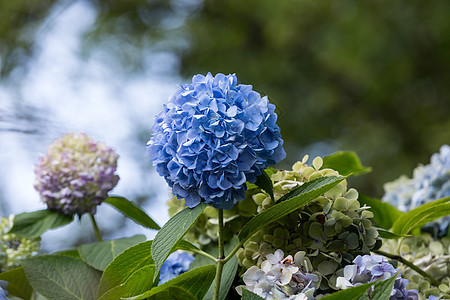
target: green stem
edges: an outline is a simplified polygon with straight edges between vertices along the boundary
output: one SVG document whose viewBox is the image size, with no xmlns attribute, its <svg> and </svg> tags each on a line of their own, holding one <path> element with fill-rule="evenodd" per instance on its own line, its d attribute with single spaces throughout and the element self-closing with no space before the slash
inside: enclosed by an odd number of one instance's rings
<svg viewBox="0 0 450 300">
<path fill-rule="evenodd" d="M 218 237 L 218 251 L 219 255 L 218 255 L 216 272 L 215 279 L 214 287 L 213 300 L 218 300 L 219 298 L 220 286 L 223 267 L 225 263 L 224 258 L 225 260 L 224 253 L 223 228 L 223 209 L 218 209 L 218 222 L 219 228 L 218 232 L 219 236 Z"/>
<path fill-rule="evenodd" d="M 223 261 L 224 264 L 230 260 L 242 246 L 246 240 L 239 242 L 233 250 L 227 255 Z"/>
<path fill-rule="evenodd" d="M 217 263 L 218 259 L 216 258 L 210 254 L 201 250 L 190 250 L 193 252 L 199 254 L 212 260 L 216 263 Z"/>
<path fill-rule="evenodd" d="M 94 232 L 96 236 L 97 241 L 100 242 L 102 241 L 102 237 L 101 236 L 100 231 L 97 224 L 93 214 L 90 214 L 89 212 L 89 214 L 91 221 Z"/>
<path fill-rule="evenodd" d="M 433 285 L 438 286 L 441 284 L 429 274 L 413 264 L 399 255 L 392 254 L 379 250 L 375 251 L 373 251 L 373 252 L 398 261 L 411 268 L 424 277 L 428 278 Z"/>
</svg>

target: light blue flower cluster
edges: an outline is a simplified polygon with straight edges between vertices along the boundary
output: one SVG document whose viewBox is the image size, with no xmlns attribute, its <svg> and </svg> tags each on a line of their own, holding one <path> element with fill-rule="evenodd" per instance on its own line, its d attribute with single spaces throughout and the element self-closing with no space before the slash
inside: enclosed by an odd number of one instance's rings
<svg viewBox="0 0 450 300">
<path fill-rule="evenodd" d="M 277 249 L 274 253 L 266 255 L 266 260 L 261 263 L 261 268 L 254 266 L 250 267 L 242 276 L 245 285 L 239 286 L 235 290 L 242 296 L 242 289 L 246 289 L 267 300 L 313 300 L 315 291 L 320 285 L 321 279 L 317 273 L 312 273 L 312 266 L 304 251 L 297 252 L 293 257 L 289 255 L 285 257 L 283 250 Z"/>
<path fill-rule="evenodd" d="M 153 135 L 148 144 L 148 152 L 159 174 L 164 177 L 178 198 L 185 198 L 187 205 L 192 208 L 202 201 L 212 204 L 216 208 L 229 209 L 238 201 L 243 199 L 246 189 L 245 181 L 254 183 L 257 177 L 268 165 L 277 163 L 286 156 L 279 128 L 276 123 L 275 105 L 269 103 L 267 98 L 252 90 L 252 85 L 238 85 L 236 75 L 217 74 L 214 78 L 209 72 L 206 76 L 200 75 L 193 76 L 192 84 L 181 85 L 175 94 L 169 98 L 169 102 L 161 113 L 157 115 L 153 128 Z"/>
<path fill-rule="evenodd" d="M 40 194 L 42 201 L 46 203 L 49 209 L 59 211 L 65 214 L 70 215 L 88 213 L 95 214 L 97 206 L 101 204 L 108 196 L 108 192 L 115 187 L 120 177 L 115 174 L 117 166 L 118 155 L 113 149 L 100 142 L 96 142 L 83 133 L 71 133 L 65 135 L 51 144 L 48 149 L 46 155 L 39 158 L 39 163 L 35 168 L 35 172 L 36 178 L 34 187 Z"/>
<path fill-rule="evenodd" d="M 160 273 L 159 284 L 164 283 L 172 279 L 185 272 L 189 269 L 190 265 L 194 259 L 194 256 L 186 252 L 180 251 L 176 251 L 171 254 L 164 263 L 161 268 Z"/>
<path fill-rule="evenodd" d="M 344 269 L 344 277 L 337 277 L 336 286 L 339 288 L 344 289 L 377 280 L 384 280 L 390 278 L 396 274 L 399 270 L 394 268 L 388 261 L 387 259 L 382 256 L 376 255 L 363 255 L 365 256 L 358 255 L 353 261 L 354 264 L 345 266 Z M 394 283 L 393 291 L 391 293 L 389 300 L 419 300 L 418 291 L 414 290 L 407 290 L 406 288 L 410 282 L 406 279 L 401 278 L 399 274 Z"/>
<path fill-rule="evenodd" d="M 8 282 L 3 280 L 0 280 L 0 300 L 9 300 L 8 296 L 9 294 L 7 290 Z"/>
<path fill-rule="evenodd" d="M 425 203 L 433 201 L 442 198 L 450 196 L 450 146 L 444 145 L 440 148 L 440 152 L 432 155 L 430 164 L 426 165 L 420 165 L 414 170 L 412 179 L 403 176 L 393 182 L 387 183 L 384 185 L 385 193 L 383 200 L 396 206 L 401 210 L 406 212 L 415 208 Z M 445 234 L 450 223 L 450 216 L 447 216 L 439 220 L 440 226 L 440 235 Z"/>
</svg>

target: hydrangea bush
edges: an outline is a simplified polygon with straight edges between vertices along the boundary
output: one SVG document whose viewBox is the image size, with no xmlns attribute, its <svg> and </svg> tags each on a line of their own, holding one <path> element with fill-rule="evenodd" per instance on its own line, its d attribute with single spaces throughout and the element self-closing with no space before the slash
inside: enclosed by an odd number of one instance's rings
<svg viewBox="0 0 450 300">
<path fill-rule="evenodd" d="M 120 178 L 116 173 L 118 156 L 113 149 L 80 133 L 67 134 L 51 144 L 36 166 L 36 188 L 47 208 L 2 219 L 0 225 L 0 299 L 111 299 L 199 299 L 216 300 L 235 299 L 334 300 L 343 299 L 400 300 L 450 299 L 450 235 L 447 229 L 450 211 L 449 178 L 450 147 L 444 146 L 431 159 L 431 164 L 417 168 L 412 179 L 405 177 L 386 185 L 383 201 L 361 194 L 350 186 L 349 175 L 358 176 L 368 171 L 353 152 L 341 152 L 311 160 L 306 156 L 286 171 L 272 166 L 286 157 L 274 105 L 248 85 L 239 84 L 236 75 L 195 75 L 191 83 L 180 85 L 156 118 L 147 148 L 150 160 L 169 185 L 172 195 L 168 202 L 170 218 L 162 228 L 143 210 L 131 200 L 110 194 Z M 38 253 L 40 236 L 48 230 L 63 226 L 85 215 L 90 218 L 96 241 L 52 254 Z M 95 214 L 99 205 L 110 205 L 129 219 L 150 230 L 159 230 L 152 241 L 141 235 L 104 241 Z M 439 220 L 439 231 L 432 236 L 425 234 Z"/>
</svg>

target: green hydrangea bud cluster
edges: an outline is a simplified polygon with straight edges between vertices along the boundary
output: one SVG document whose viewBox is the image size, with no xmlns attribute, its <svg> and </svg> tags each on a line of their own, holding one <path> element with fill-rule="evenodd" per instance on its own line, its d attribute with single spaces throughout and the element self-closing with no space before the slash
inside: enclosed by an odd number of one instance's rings
<svg viewBox="0 0 450 300">
<path fill-rule="evenodd" d="M 17 235 L 8 233 L 12 227 L 14 215 L 11 215 L 9 218 L 1 217 L 0 222 L 0 273 L 4 272 L 19 266 L 21 260 L 31 256 L 37 254 L 40 248 L 40 243 L 38 239 L 32 239 L 34 240 L 18 237 Z"/>
<path fill-rule="evenodd" d="M 224 228 L 223 233 L 224 241 L 226 242 L 232 239 L 248 221 L 252 216 L 256 214 L 256 205 L 252 199 L 252 194 L 258 191 L 254 190 L 247 192 L 244 200 L 235 204 L 231 210 L 224 210 Z M 210 245 L 216 245 L 218 236 L 218 214 L 217 210 L 209 205 L 200 216 L 194 225 L 186 235 L 186 239 L 191 242 L 196 243 L 202 248 L 206 248 Z M 178 199 L 174 195 L 167 203 L 170 218 L 171 217 L 186 207 L 184 199 Z"/>
<path fill-rule="evenodd" d="M 272 253 L 279 248 L 289 255 L 293 255 L 298 251 L 306 251 L 307 255 L 311 260 L 314 269 L 319 271 L 327 280 L 322 281 L 321 288 L 326 289 L 334 285 L 337 270 L 350 263 L 359 254 L 369 254 L 370 250 L 377 248 L 381 245 L 377 230 L 372 225 L 373 213 L 369 211 L 367 207 L 361 207 L 358 198 L 358 193 L 354 188 L 348 189 L 346 180 L 300 209 L 266 226 L 249 239 L 237 253 L 240 265 L 246 269 L 255 265 L 259 267 L 268 254 Z M 299 186 L 314 179 L 326 176 L 339 176 L 338 172 L 332 169 L 322 168 L 323 162 L 320 156 L 314 159 L 311 167 L 306 164 L 309 157 L 305 156 L 302 161 L 294 164 L 292 171 L 282 170 L 270 175 L 273 182 L 275 202 L 265 191 L 253 192 L 253 200 L 258 206 L 256 211 L 260 212 L 266 210 L 273 205 L 284 195 Z"/>
<path fill-rule="evenodd" d="M 437 299 L 450 299 L 450 237 L 445 237 L 441 239 L 434 239 L 428 234 L 423 234 L 418 236 L 412 236 L 404 238 L 403 241 L 397 240 L 387 240 L 383 241 L 382 249 L 387 252 L 394 253 L 398 251 L 401 256 L 428 273 L 439 282 L 438 286 L 433 285 L 428 279 L 421 276 L 416 272 L 410 268 L 402 264 L 398 265 L 402 273 L 402 277 L 410 281 L 407 289 L 414 289 L 418 290 L 420 299 L 427 299 L 431 294 L 439 298 Z"/>
</svg>

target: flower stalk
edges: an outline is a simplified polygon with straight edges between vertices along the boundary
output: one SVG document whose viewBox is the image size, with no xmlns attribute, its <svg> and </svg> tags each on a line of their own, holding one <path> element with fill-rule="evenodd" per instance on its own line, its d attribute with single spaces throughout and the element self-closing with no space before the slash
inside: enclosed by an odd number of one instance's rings
<svg viewBox="0 0 450 300">
<path fill-rule="evenodd" d="M 432 284 L 439 287 L 440 283 L 438 281 L 429 274 L 413 264 L 399 255 L 391 254 L 380 250 L 376 250 L 375 253 L 382 255 L 388 258 L 396 260 L 411 268 L 419 274 L 429 279 Z"/>
<path fill-rule="evenodd" d="M 89 214 L 91 221 L 94 233 L 95 233 L 97 241 L 99 242 L 103 241 L 102 237 L 100 233 L 100 231 L 95 219 L 94 215 L 89 213 Z"/>
<path fill-rule="evenodd" d="M 216 271 L 214 287 L 213 300 L 218 300 L 219 298 L 220 286 L 223 267 L 225 263 L 224 258 L 225 260 L 224 251 L 223 229 L 223 209 L 218 209 L 218 227 L 219 225 L 218 234 L 218 257 L 216 267 Z"/>
</svg>

